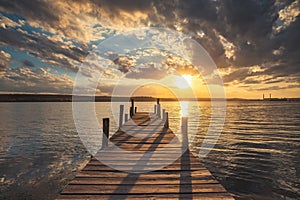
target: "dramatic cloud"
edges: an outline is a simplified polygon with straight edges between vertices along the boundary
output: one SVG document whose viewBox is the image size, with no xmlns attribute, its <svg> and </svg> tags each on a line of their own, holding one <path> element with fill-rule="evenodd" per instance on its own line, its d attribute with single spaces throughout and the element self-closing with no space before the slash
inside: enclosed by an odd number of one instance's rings
<svg viewBox="0 0 300 200">
<path fill-rule="evenodd" d="M 35 67 L 35 66 L 31 61 L 27 60 L 23 60 L 22 62 L 24 66 L 29 67 Z"/>
<path fill-rule="evenodd" d="M 40 63 L 46 63 L 69 74 L 75 73 L 84 61 L 89 51 L 103 40 L 121 31 L 129 28 L 148 27 L 166 27 L 187 34 L 200 43 L 208 52 L 215 62 L 222 73 L 224 81 L 228 87 L 232 85 L 245 88 L 249 87 L 254 88 L 284 89 L 296 87 L 300 82 L 300 49 L 298 45 L 300 41 L 300 4 L 298 0 L 281 1 L 277 0 L 266 1 L 256 0 L 243 1 L 237 0 L 217 1 L 192 0 L 178 1 L 174 0 L 168 1 L 100 0 L 34 1 L 2 0 L 0 4 L 0 73 L 13 73 L 10 64 L 19 67 L 14 73 L 21 73 L 21 67 L 28 69 L 42 69 L 46 67 Z M 117 67 L 116 69 L 128 79 L 162 79 L 174 70 L 182 74 L 197 74 L 193 66 L 178 59 L 164 55 L 164 59 L 156 58 L 161 62 L 160 66 L 151 65 L 151 55 L 148 59 L 144 54 L 138 54 L 133 57 L 121 55 L 113 55 L 110 59 Z M 11 60 L 11 54 L 17 52 L 9 52 L 6 47 L 12 47 L 29 56 L 36 58 L 42 62 L 34 62 L 27 57 L 20 58 L 18 62 Z M 115 77 L 120 76 L 114 71 L 105 70 L 106 76 Z M 93 77 L 93 70 L 85 70 L 86 76 Z M 94 63 L 95 68 L 102 70 L 104 66 Z M 11 80 L 7 74 L 4 80 Z M 269 86 L 262 87 L 261 84 L 265 84 Z M 29 79 L 29 76 L 22 76 Z"/>
<path fill-rule="evenodd" d="M 1 50 L 0 53 L 0 76 L 1 74 L 2 73 L 9 69 L 8 62 L 10 61 L 11 57 L 11 55 Z"/>
<path fill-rule="evenodd" d="M 5 92 L 6 91 L 20 92 L 47 93 L 58 93 L 71 94 L 73 86 L 73 81 L 68 75 L 64 74 L 56 74 L 51 71 L 51 69 L 42 69 L 44 68 L 33 70 L 29 68 L 23 67 L 18 69 L 8 71 L 5 75 L 0 75 L 0 79 L 1 91 Z"/>
<path fill-rule="evenodd" d="M 167 69 L 163 69 L 158 67 L 155 67 L 153 63 L 152 65 L 151 65 L 147 67 L 140 67 L 138 68 L 134 71 L 132 71 L 127 74 L 126 73 L 126 78 L 135 79 L 146 79 L 159 80 L 164 78 L 168 75 L 168 71 Z"/>
<path fill-rule="evenodd" d="M 7 45 L 16 47 L 22 50 L 27 50 L 31 54 L 41 59 L 41 60 L 60 67 L 71 69 L 76 71 L 78 67 L 76 64 L 81 63 L 84 58 L 86 54 L 83 49 L 69 45 L 67 45 L 63 42 L 57 41 L 53 41 L 50 37 L 37 33 L 33 33 L 31 34 L 25 31 L 20 29 L 4 28 L 0 28 L 0 45 Z"/>
<path fill-rule="evenodd" d="M 120 71 L 124 73 L 126 73 L 134 70 L 135 66 L 135 62 L 134 58 L 127 56 L 120 56 L 114 60 L 114 63 L 118 65 L 119 72 Z"/>
</svg>

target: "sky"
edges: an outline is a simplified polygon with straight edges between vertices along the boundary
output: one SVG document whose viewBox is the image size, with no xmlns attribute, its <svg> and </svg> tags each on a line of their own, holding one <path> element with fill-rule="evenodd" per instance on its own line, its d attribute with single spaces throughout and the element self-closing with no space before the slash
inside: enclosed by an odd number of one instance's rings
<svg viewBox="0 0 300 200">
<path fill-rule="evenodd" d="M 275 1 L 253 0 L 244 1 L 236 0 L 215 1 L 193 0 L 140 1 L 134 0 L 100 0 L 52 1 L 42 0 L 36 1 L 0 0 L 0 93 L 31 93 L 54 94 L 72 94 L 76 75 L 79 71 L 84 72 L 89 81 L 96 81 L 95 72 L 91 70 L 82 70 L 89 57 L 98 46 L 108 39 L 129 30 L 150 27 L 161 27 L 183 34 L 196 41 L 206 50 L 214 62 L 224 83 L 204 81 L 203 75 L 195 72 L 196 66 L 188 60 L 172 53 L 154 49 L 147 49 L 121 54 L 110 53 L 105 55 L 108 63 L 97 63 L 97 70 L 104 74 L 101 80 L 97 82 L 96 95 L 112 95 L 116 87 L 121 91 L 127 91 L 127 88 L 135 87 L 134 95 L 168 97 L 173 93 L 177 92 L 186 97 L 191 97 L 191 89 L 197 97 L 208 98 L 212 93 L 206 88 L 211 88 L 216 94 L 221 87 L 225 89 L 227 98 L 261 98 L 263 93 L 267 96 L 271 93 L 273 97 L 300 97 L 300 2 L 292 0 Z M 167 88 L 160 83 L 169 83 Z"/>
</svg>

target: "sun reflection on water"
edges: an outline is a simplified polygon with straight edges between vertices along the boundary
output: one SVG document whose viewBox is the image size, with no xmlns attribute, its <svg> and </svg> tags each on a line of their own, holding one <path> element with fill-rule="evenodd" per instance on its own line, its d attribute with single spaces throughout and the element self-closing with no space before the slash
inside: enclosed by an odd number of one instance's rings
<svg viewBox="0 0 300 200">
<path fill-rule="evenodd" d="M 189 102 L 185 101 L 181 101 L 180 103 L 181 107 L 181 117 L 187 117 L 188 115 L 188 108 Z"/>
</svg>

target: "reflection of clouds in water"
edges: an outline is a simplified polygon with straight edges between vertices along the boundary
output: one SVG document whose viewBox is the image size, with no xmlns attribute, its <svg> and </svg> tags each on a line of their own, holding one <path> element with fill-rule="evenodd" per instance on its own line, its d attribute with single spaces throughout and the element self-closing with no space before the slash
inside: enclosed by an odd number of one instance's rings
<svg viewBox="0 0 300 200">
<path fill-rule="evenodd" d="M 0 105 L 1 112 L 1 119 L 4 112 L 7 120 L 0 120 L 1 147 L 0 156 L 1 161 L 0 168 L 0 179 L 3 178 L 3 184 L 0 184 L 0 191 L 1 189 L 0 199 L 22 199 L 26 198 L 31 199 L 45 199 L 45 195 L 50 199 L 55 198 L 56 194 L 67 180 L 72 178 L 74 174 L 89 158 L 87 153 L 76 133 L 72 119 L 71 104 L 65 103 L 16 103 L 12 104 L 4 104 Z"/>
<path fill-rule="evenodd" d="M 62 186 L 72 179 L 77 171 L 82 168 L 87 163 L 89 156 L 81 156 L 85 153 L 83 151 L 81 155 L 73 156 L 75 157 L 70 156 L 70 153 L 63 153 L 59 155 L 52 157 L 38 157 L 39 161 L 34 163 L 29 161 L 31 159 L 25 159 L 21 158 L 12 160 L 12 164 L 8 165 L 15 171 L 21 171 L 16 174 L 11 176 L 7 176 L 1 189 L 1 191 L 4 191 L 5 195 L 10 198 L 20 198 L 45 199 L 45 193 L 50 198 L 48 199 L 53 199 L 60 190 Z M 13 173 L 12 171 L 7 173 Z"/>
<path fill-rule="evenodd" d="M 279 199 L 281 195 L 295 199 L 299 194 L 297 186 L 297 177 L 299 177 L 299 143 L 300 139 L 299 132 L 299 103 L 280 104 L 275 102 L 254 102 L 228 102 L 227 122 L 215 148 L 210 153 L 207 158 L 202 160 L 208 168 L 231 191 L 245 196 L 259 194 L 257 198 L 266 199 L 268 195 L 273 194 L 275 199 Z M 65 103 L 37 103 L 33 104 L 19 103 L 12 104 L 0 104 L 0 118 L 6 115 L 8 119 L 0 120 L 1 149 L 0 154 L 0 179 L 5 177 L 4 183 L 0 183 L 0 199 L 15 199 L 54 199 L 61 189 L 88 160 L 88 155 L 76 133 L 71 114 L 71 104 Z M 210 102 L 190 102 L 188 108 L 189 116 L 193 116 L 196 105 L 200 107 L 200 124 L 196 126 L 195 117 L 189 117 L 189 134 L 195 134 L 194 142 L 190 145 L 191 150 L 197 155 L 208 128 L 211 109 Z M 162 106 L 169 111 L 171 129 L 175 132 L 180 122 L 180 104 L 175 102 L 161 102 Z M 96 111 L 99 123 L 103 117 L 109 117 L 107 103 L 96 103 Z M 146 105 L 142 102 L 136 102 L 138 109 L 148 111 L 153 109 L 153 103 Z M 36 113 L 43 111 L 45 115 L 39 115 Z M 114 125 L 110 131 L 114 131 Z M 245 185 L 252 185 L 246 188 Z"/>
</svg>

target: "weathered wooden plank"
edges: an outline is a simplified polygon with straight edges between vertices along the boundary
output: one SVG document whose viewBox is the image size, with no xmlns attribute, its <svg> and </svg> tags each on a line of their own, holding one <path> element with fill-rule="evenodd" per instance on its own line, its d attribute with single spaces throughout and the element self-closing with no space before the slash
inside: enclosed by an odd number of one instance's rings
<svg viewBox="0 0 300 200">
<path fill-rule="evenodd" d="M 115 166 L 115 168 L 108 167 L 106 166 L 92 165 L 88 165 L 81 171 L 123 171 L 132 172 L 144 170 L 145 171 L 154 171 L 152 170 L 161 171 L 188 171 L 205 170 L 205 168 L 195 167 L 188 167 L 182 168 L 179 166 L 172 166 L 163 168 L 160 166 L 120 166 Z"/>
<path fill-rule="evenodd" d="M 194 178 L 206 176 L 210 176 L 213 178 L 211 175 L 211 173 L 206 169 L 204 170 L 192 171 L 189 173 L 179 173 L 181 172 L 175 173 L 174 172 L 170 173 L 166 172 L 162 173 L 150 172 L 152 173 L 135 174 L 139 176 L 139 178 L 156 178 L 157 180 L 167 178 L 175 178 L 186 177 L 190 179 L 190 178 Z M 117 171 L 119 172 L 111 172 L 93 171 L 81 171 L 75 176 L 78 177 L 117 177 L 121 179 L 126 177 L 130 175 L 130 174 L 123 172 Z"/>
<path fill-rule="evenodd" d="M 92 157 L 90 161 L 64 189 L 58 199 L 233 199 L 224 188 L 199 161 L 200 160 L 188 151 L 181 155 L 182 148 L 180 139 L 169 129 L 164 129 L 163 124 L 158 119 L 150 121 L 148 113 L 138 113 L 122 127 L 123 131 L 118 131 L 111 137 L 109 146 L 104 150 L 99 151 L 96 157 Z M 143 170 L 151 171 L 147 173 L 126 173 L 129 172 L 135 172 Z M 95 158 L 101 158 L 102 163 Z M 135 125 L 140 123 L 140 127 Z M 171 140 L 175 143 L 170 144 Z M 109 166 L 105 165 L 109 163 Z"/>
<path fill-rule="evenodd" d="M 191 194 L 157 194 L 153 195 L 149 194 L 135 195 L 62 195 L 57 199 L 62 200 L 67 200 L 74 199 L 74 200 L 78 199 L 93 200 L 97 199 L 98 200 L 126 199 L 137 200 L 152 200 L 156 199 L 165 200 L 184 199 L 183 200 L 187 199 L 191 199 L 212 200 L 232 200 L 233 198 L 227 193 L 195 193 Z"/>
<path fill-rule="evenodd" d="M 140 162 L 132 161 L 127 161 L 127 162 L 124 160 L 120 161 L 116 160 L 118 161 L 112 161 L 108 162 L 113 166 L 115 167 L 119 167 L 128 166 L 134 164 L 137 166 L 145 166 L 149 163 L 149 165 L 157 167 L 161 166 L 165 168 L 170 167 L 182 167 L 186 168 L 190 167 L 205 168 L 202 164 L 194 162 L 195 163 L 189 163 L 183 164 L 185 163 L 176 162 L 172 163 L 172 165 L 165 166 L 164 164 L 167 162 L 161 161 L 156 161 L 150 162 L 144 164 L 144 163 L 141 164 Z M 91 161 L 86 165 L 89 166 L 102 166 L 103 164 L 99 162 Z"/>
<path fill-rule="evenodd" d="M 201 163 L 200 163 L 198 159 L 194 159 L 191 157 L 189 158 L 184 158 L 177 160 L 179 159 L 166 158 L 166 160 L 171 161 L 173 162 L 169 164 L 191 165 L 194 164 L 204 165 Z M 136 162 L 136 159 L 134 158 L 128 158 L 127 162 L 123 159 L 119 159 L 113 158 L 111 163 L 113 163 L 113 161 L 116 163 L 120 163 L 121 165 L 125 163 L 131 163 Z M 89 164 L 100 164 L 105 161 L 109 160 L 109 159 L 101 157 L 99 157 L 100 161 L 96 160 L 90 160 Z M 152 164 L 159 163 L 157 164 L 165 163 L 167 163 L 163 161 L 165 160 L 154 159 L 157 158 L 159 157 L 153 157 L 151 163 Z M 144 160 L 149 161 L 150 163 L 150 160 L 148 160 L 152 158 L 144 158 Z M 139 159 L 142 160 L 143 160 L 143 159 Z"/>
<path fill-rule="evenodd" d="M 146 160 L 155 159 L 165 159 L 172 160 L 176 161 L 177 159 L 176 155 L 178 155 L 180 158 L 180 152 L 172 154 L 160 153 L 157 152 L 153 153 L 149 152 L 146 156 L 146 153 L 139 153 L 141 154 L 133 153 L 117 153 L 119 152 L 113 153 L 108 153 L 105 152 L 97 154 L 97 157 L 101 158 L 101 160 L 111 158 L 115 160 L 119 159 L 120 160 L 124 160 L 125 158 L 129 160 L 131 159 L 135 160 L 136 159 L 142 159 Z M 183 158 L 186 160 L 189 158 L 187 157 L 188 158 Z"/>
<path fill-rule="evenodd" d="M 188 180 L 187 178 L 183 180 L 178 179 L 181 177 L 173 178 L 167 178 L 163 179 L 163 178 L 158 179 L 153 176 L 153 177 L 146 178 L 142 178 L 138 177 L 135 181 L 134 184 L 145 185 L 154 185 L 152 184 L 161 185 L 167 185 L 165 184 L 172 185 L 195 184 L 219 183 L 218 182 L 218 181 L 214 179 L 210 176 L 205 176 L 193 178 L 192 180 Z M 109 177 L 105 177 L 97 178 L 89 177 L 79 178 L 77 177 L 68 184 L 76 185 L 74 184 L 81 185 L 87 184 L 100 185 L 120 185 L 118 184 L 127 185 L 132 185 L 132 184 L 131 180 L 125 181 L 119 177 L 113 177 L 115 178 Z"/>
<path fill-rule="evenodd" d="M 160 194 L 177 193 L 181 193 L 182 190 L 189 191 L 190 193 L 211 192 L 216 192 L 214 193 L 223 192 L 227 191 L 219 184 L 208 184 L 186 185 L 155 185 L 157 184 L 149 185 L 140 185 L 136 184 L 130 185 L 125 185 L 121 184 L 119 185 L 69 185 L 63 190 L 62 194 Z M 134 180 L 131 181 L 134 183 Z"/>
<path fill-rule="evenodd" d="M 147 151 L 152 151 L 156 150 L 160 148 L 179 148 L 179 145 L 169 144 L 156 144 L 155 146 L 151 144 L 145 144 L 139 145 L 141 144 L 134 144 L 122 143 L 117 145 L 119 148 L 131 150 L 133 151 L 145 149 L 146 151 L 149 150 Z"/>
</svg>

